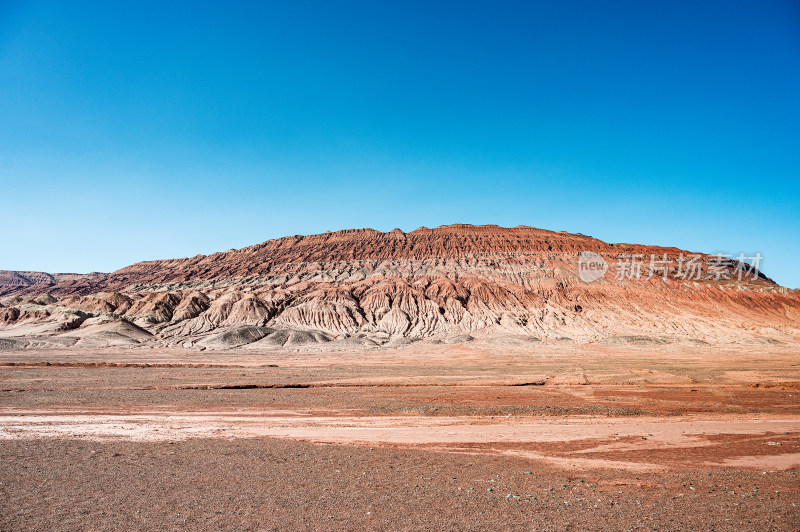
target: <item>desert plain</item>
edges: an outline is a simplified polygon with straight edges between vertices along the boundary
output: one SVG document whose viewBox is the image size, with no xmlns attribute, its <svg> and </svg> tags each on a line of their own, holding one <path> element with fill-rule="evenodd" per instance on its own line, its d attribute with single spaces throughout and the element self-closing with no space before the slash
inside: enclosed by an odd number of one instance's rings
<svg viewBox="0 0 800 532">
<path fill-rule="evenodd" d="M 192 352 L 182 349 L 75 349 L 0 352 L 0 529 L 296 529 L 319 530 L 351 529 L 644 529 L 791 530 L 800 527 L 800 366 L 793 346 L 771 344 L 729 348 L 703 345 L 610 346 L 563 343 L 479 340 L 467 344 L 441 345 L 424 343 L 366 351 L 289 350 Z"/>
</svg>

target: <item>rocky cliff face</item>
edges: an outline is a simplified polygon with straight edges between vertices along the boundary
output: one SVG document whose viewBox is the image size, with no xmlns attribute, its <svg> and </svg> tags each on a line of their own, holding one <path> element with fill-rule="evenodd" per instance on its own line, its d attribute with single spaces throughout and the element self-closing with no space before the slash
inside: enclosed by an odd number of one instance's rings
<svg viewBox="0 0 800 532">
<path fill-rule="evenodd" d="M 475 335 L 515 335 L 530 339 L 616 342 L 713 341 L 792 341 L 800 338 L 800 297 L 736 260 L 715 258 L 673 248 L 606 243 L 587 236 L 522 227 L 452 225 L 404 233 L 398 229 L 385 233 L 369 229 L 331 232 L 319 235 L 285 237 L 246 248 L 205 256 L 138 263 L 109 274 L 44 278 L 39 283 L 20 272 L 0 273 L 0 304 L 0 334 L 6 337 L 38 335 L 80 338 L 84 329 L 123 319 L 145 332 L 149 343 L 224 346 L 228 338 L 237 345 L 276 344 L 280 338 L 315 343 L 356 338 L 377 345 L 403 338 L 443 341 Z M 594 281 L 581 273 L 587 250 L 608 269 Z"/>
</svg>

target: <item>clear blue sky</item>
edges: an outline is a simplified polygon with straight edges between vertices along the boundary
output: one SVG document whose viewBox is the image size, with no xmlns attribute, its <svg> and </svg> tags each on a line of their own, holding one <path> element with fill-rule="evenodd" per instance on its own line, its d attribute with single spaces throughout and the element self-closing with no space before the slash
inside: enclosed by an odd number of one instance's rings
<svg viewBox="0 0 800 532">
<path fill-rule="evenodd" d="M 617 2 L 233 2 L 1 2 L 0 11 L 0 268 L 54 271 L 110 271 L 139 260 L 187 256 L 249 245 L 275 237 L 357 227 L 406 230 L 449 223 L 525 225 L 589 234 L 607 241 L 674 245 L 694 251 L 761 252 L 764 272 L 786 286 L 800 288 L 800 4 L 796 0 Z"/>
</svg>

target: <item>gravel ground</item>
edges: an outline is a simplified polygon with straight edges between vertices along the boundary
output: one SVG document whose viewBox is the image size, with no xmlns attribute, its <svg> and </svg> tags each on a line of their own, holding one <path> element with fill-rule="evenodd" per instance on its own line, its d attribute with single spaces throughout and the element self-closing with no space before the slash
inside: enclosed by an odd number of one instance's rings
<svg viewBox="0 0 800 532">
<path fill-rule="evenodd" d="M 175 350 L 0 352 L 0 530 L 744 530 L 800 530 L 800 430 L 800 369 L 794 348 L 768 345 L 757 352 L 713 347 L 646 349 L 568 346 L 482 351 L 461 346 L 373 353 L 198 353 Z"/>
<path fill-rule="evenodd" d="M 323 445 L 267 438 L 199 439 L 177 442 L 96 442 L 60 439 L 0 441 L 0 528 L 4 530 L 111 530 L 115 529 L 270 530 L 360 530 L 364 529 L 467 530 L 588 530 L 797 530 L 800 526 L 800 479 L 797 471 L 775 472 L 715 469 L 655 474 L 595 470 L 579 475 L 516 458 L 400 449 Z"/>
</svg>

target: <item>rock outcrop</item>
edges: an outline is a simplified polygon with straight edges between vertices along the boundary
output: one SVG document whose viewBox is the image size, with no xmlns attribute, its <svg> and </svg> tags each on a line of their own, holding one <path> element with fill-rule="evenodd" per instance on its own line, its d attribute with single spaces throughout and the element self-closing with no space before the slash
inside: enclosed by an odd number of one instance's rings
<svg viewBox="0 0 800 532">
<path fill-rule="evenodd" d="M 28 272 L 0 272 L 0 337 L 25 336 L 23 324 L 44 323 L 69 311 L 77 316 L 131 322 L 153 336 L 136 338 L 134 343 L 205 346 L 211 348 L 324 344 L 395 345 L 398 338 L 439 340 L 454 344 L 480 335 L 502 338 L 615 342 L 620 338 L 645 338 L 669 341 L 741 341 L 759 336 L 787 342 L 800 339 L 800 293 L 779 286 L 761 273 L 733 259 L 691 253 L 677 248 L 605 243 L 589 236 L 522 227 L 452 225 L 406 233 L 396 230 L 386 233 L 369 229 L 332 232 L 319 235 L 285 237 L 245 248 L 206 256 L 138 263 L 112 273 L 62 277 Z M 581 272 L 581 252 L 590 251 L 608 266 L 604 274 L 587 282 Z"/>
</svg>

